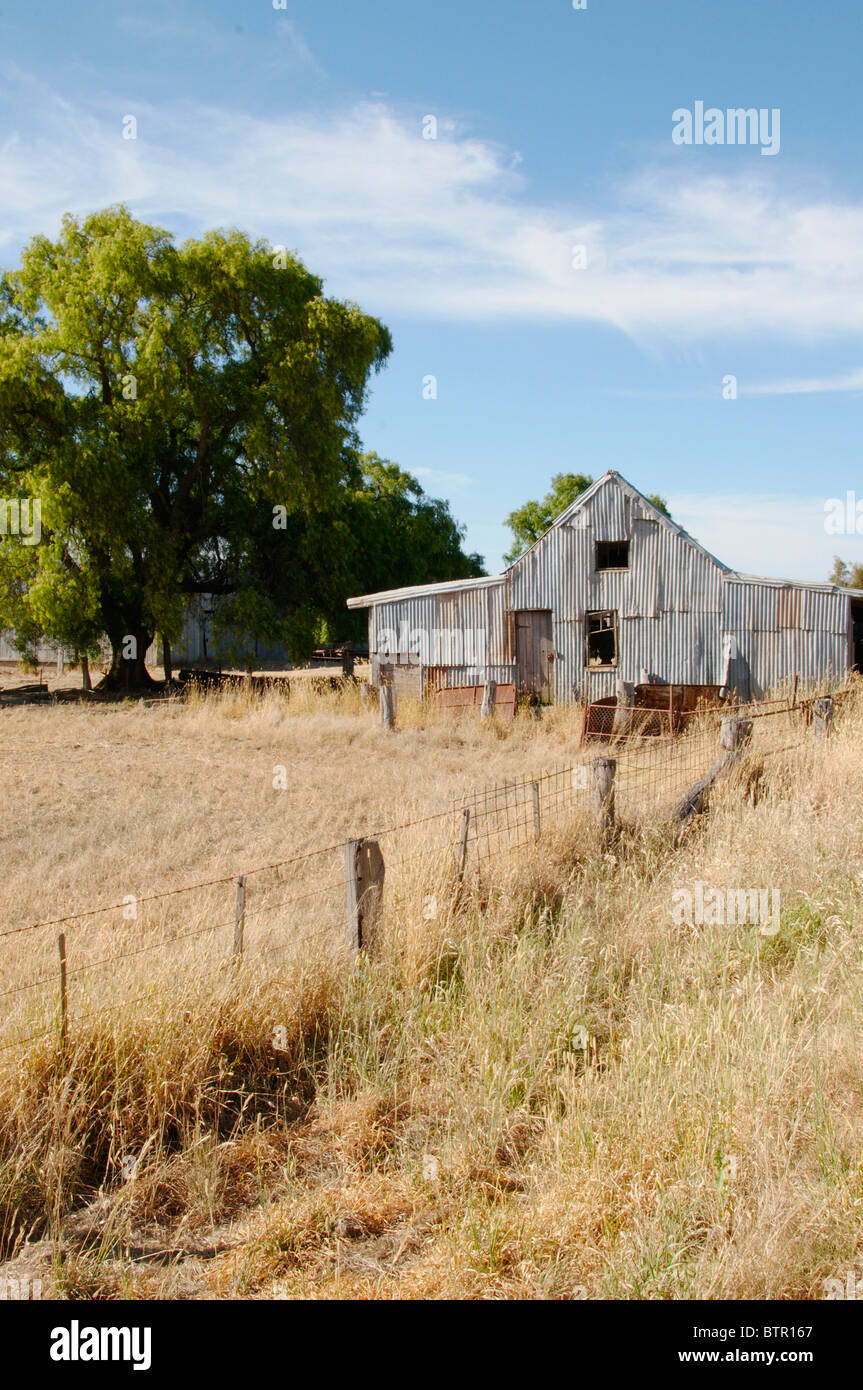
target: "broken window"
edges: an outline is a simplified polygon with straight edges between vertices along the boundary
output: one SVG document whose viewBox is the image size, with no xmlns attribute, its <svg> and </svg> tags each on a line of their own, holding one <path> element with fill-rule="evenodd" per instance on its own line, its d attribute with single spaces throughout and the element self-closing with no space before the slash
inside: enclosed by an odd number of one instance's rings
<svg viewBox="0 0 863 1390">
<path fill-rule="evenodd" d="M 595 551 L 595 567 L 597 571 L 629 568 L 629 541 L 597 541 Z"/>
<path fill-rule="evenodd" d="M 614 667 L 618 662 L 617 612 L 613 610 L 590 613 L 586 614 L 586 663 L 589 668 Z"/>
</svg>

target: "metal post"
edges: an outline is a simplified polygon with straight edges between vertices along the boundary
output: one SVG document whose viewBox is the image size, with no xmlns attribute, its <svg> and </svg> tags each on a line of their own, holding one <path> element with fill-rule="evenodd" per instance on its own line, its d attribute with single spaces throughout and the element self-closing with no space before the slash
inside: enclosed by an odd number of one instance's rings
<svg viewBox="0 0 863 1390">
<path fill-rule="evenodd" d="M 465 807 L 462 812 L 462 816 L 458 852 L 457 882 L 459 887 L 463 882 L 467 863 L 468 839 L 470 820 L 470 807 Z"/>
<path fill-rule="evenodd" d="M 68 1032 L 68 1005 L 66 940 L 65 933 L 61 932 L 58 936 L 58 945 L 60 968 L 60 1044 L 62 1051 L 66 1048 Z"/>
</svg>

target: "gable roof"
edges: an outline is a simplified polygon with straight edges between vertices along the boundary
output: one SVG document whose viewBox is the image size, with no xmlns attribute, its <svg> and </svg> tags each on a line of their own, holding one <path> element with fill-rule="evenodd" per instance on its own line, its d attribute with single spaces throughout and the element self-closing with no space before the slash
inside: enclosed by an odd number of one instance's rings
<svg viewBox="0 0 863 1390">
<path fill-rule="evenodd" d="M 556 517 L 549 528 L 500 574 L 471 579 L 445 581 L 382 591 L 347 599 L 347 608 L 355 609 L 403 599 L 498 585 L 555 529 L 571 523 L 574 518 L 589 505 L 602 489 L 610 485 L 614 486 L 642 507 L 649 517 L 682 539 L 718 569 L 724 582 L 766 584 L 778 587 L 794 587 L 845 594 L 854 598 L 863 598 L 863 591 L 833 584 L 761 577 L 735 571 L 718 559 L 677 523 L 663 513 L 644 495 L 615 470 L 607 470 Z"/>
<path fill-rule="evenodd" d="M 643 494 L 614 470 L 608 470 L 557 516 L 548 530 L 567 524 L 607 485 L 613 484 L 632 501 L 637 501 L 651 518 L 682 539 L 725 574 L 733 573 L 729 567 L 712 554 L 677 523 L 662 512 Z M 540 544 L 547 530 L 534 544 Z M 523 557 L 519 556 L 513 564 L 518 564 Z"/>
</svg>

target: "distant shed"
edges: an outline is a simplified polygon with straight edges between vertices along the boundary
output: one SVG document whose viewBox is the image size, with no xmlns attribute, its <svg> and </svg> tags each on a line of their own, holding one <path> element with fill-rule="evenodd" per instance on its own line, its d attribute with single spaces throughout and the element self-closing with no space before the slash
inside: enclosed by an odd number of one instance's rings
<svg viewBox="0 0 863 1390">
<path fill-rule="evenodd" d="M 557 518 L 549 530 L 501 575 L 385 591 L 348 599 L 348 607 L 369 609 L 369 647 L 374 681 L 383 662 L 412 669 L 419 687 L 448 688 L 476 685 L 492 679 L 546 702 L 592 701 L 616 693 L 620 682 L 655 682 L 732 688 L 743 698 L 763 698 L 768 690 L 797 675 L 802 683 L 863 667 L 863 591 L 742 575 L 724 565 L 612 470 L 601 477 Z"/>
</svg>

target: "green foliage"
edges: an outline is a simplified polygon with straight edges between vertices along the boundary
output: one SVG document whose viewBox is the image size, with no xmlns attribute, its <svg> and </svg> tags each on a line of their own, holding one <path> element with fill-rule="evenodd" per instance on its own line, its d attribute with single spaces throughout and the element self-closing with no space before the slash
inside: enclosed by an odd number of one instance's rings
<svg viewBox="0 0 863 1390">
<path fill-rule="evenodd" d="M 844 587 L 863 589 L 863 563 L 851 564 L 842 560 L 839 556 L 834 556 L 834 564 L 828 582 Z"/>
<path fill-rule="evenodd" d="M 177 246 L 164 230 L 136 221 L 125 207 L 114 207 L 80 221 L 67 214 L 57 241 L 34 236 L 23 254 L 21 268 L 0 280 L 0 490 L 42 499 L 43 542 L 22 559 L 16 538 L 7 539 L 0 554 L 0 625 L 37 628 L 85 648 L 99 631 L 107 632 L 119 667 L 124 637 L 138 639 L 140 676 L 147 643 L 156 632 L 177 635 L 187 595 L 204 592 L 232 596 L 259 627 L 272 625 L 274 604 L 261 567 L 254 567 L 254 539 L 280 505 L 324 548 L 323 528 L 356 473 L 356 423 L 363 408 L 369 375 L 383 365 L 392 345 L 387 328 L 352 304 L 323 298 L 321 282 L 297 260 L 235 230 L 211 232 Z"/>
<path fill-rule="evenodd" d="M 513 532 L 513 544 L 504 557 L 505 564 L 511 564 L 549 529 L 557 517 L 593 484 L 593 478 L 585 474 L 559 473 L 552 477 L 550 490 L 541 501 L 530 500 L 507 516 L 505 523 Z M 665 500 L 656 494 L 650 494 L 647 499 L 666 516 L 670 515 Z"/>
</svg>

